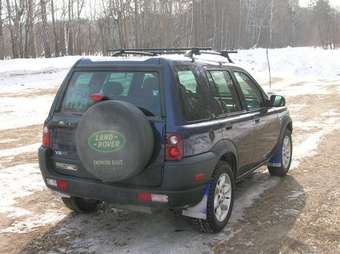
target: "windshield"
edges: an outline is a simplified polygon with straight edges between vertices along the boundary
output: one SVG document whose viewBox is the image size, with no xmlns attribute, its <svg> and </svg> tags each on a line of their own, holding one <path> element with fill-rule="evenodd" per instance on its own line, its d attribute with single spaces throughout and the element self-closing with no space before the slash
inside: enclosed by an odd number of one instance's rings
<svg viewBox="0 0 340 254">
<path fill-rule="evenodd" d="M 61 106 L 61 112 L 84 113 L 93 103 L 90 98 L 91 95 L 96 94 L 100 94 L 109 99 L 125 101 L 133 104 L 142 110 L 146 115 L 153 116 L 160 116 L 160 112 L 161 108 L 160 103 L 160 88 L 159 74 L 156 72 L 118 72 L 95 71 L 91 72 L 77 72 L 73 73 Z"/>
</svg>

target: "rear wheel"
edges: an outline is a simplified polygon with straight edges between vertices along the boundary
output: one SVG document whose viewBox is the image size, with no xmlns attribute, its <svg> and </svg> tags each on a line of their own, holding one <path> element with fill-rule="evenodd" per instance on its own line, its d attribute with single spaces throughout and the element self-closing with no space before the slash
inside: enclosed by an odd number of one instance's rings
<svg viewBox="0 0 340 254">
<path fill-rule="evenodd" d="M 208 233 L 216 233 L 221 231 L 225 226 L 229 220 L 233 208 L 234 196 L 235 182 L 232 170 L 228 163 L 224 162 L 220 162 L 215 170 L 212 181 L 209 187 L 209 191 L 207 203 L 207 220 L 199 219 L 193 219 L 195 224 L 198 226 L 200 231 Z"/>
<path fill-rule="evenodd" d="M 277 166 L 268 166 L 269 173 L 273 176 L 277 176 L 281 177 L 286 175 L 288 172 L 290 168 L 292 160 L 292 142 L 291 131 L 287 130 L 286 130 L 281 146 L 279 153 L 280 153 L 281 161 L 280 166 L 276 167 Z"/>
<path fill-rule="evenodd" d="M 100 202 L 95 200 L 86 199 L 74 197 L 69 197 L 71 198 L 62 198 L 62 200 L 66 207 L 78 213 L 92 213 L 97 211 Z"/>
</svg>

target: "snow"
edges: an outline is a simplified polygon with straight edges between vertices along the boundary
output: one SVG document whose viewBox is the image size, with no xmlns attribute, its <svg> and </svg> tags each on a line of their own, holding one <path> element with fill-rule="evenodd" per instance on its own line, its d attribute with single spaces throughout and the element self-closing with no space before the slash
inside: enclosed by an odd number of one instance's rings
<svg viewBox="0 0 340 254">
<path fill-rule="evenodd" d="M 32 152 L 36 152 L 41 144 L 42 143 L 35 143 L 37 144 L 33 144 L 19 147 L 10 149 L 6 149 L 0 150 L 0 157 L 15 156 L 24 153 Z"/>
<path fill-rule="evenodd" d="M 45 59 L 44 58 L 32 59 L 22 59 L 4 60 L 0 60 L 0 92 L 17 92 L 33 88 L 37 89 L 38 88 L 44 89 L 49 88 L 55 88 L 59 86 L 70 68 L 80 57 L 78 56 L 71 57 L 65 57 Z"/>
<path fill-rule="evenodd" d="M 286 79 L 291 79 L 307 81 L 339 81 L 340 77 L 340 49 L 334 50 L 325 50 L 321 48 L 301 47 L 297 48 L 269 49 L 269 55 L 273 77 L 283 77 Z M 266 56 L 266 49 L 254 49 L 250 50 L 240 50 L 238 54 L 230 55 L 235 62 L 243 66 L 261 80 L 266 80 L 268 76 L 268 70 Z"/>
<path fill-rule="evenodd" d="M 40 191 L 47 191 L 39 169 L 37 164 L 24 164 L 8 168 L 0 168 L 0 177 L 1 181 L 0 190 L 0 216 L 4 215 L 14 221 L 11 225 L 6 228 L 0 228 L 0 234 L 5 233 L 28 233 L 40 227 L 59 222 L 66 217 L 65 213 L 55 210 L 47 210 L 37 214 L 18 205 L 18 199 L 26 197 Z M 35 143 L 32 147 L 37 145 Z"/>
<path fill-rule="evenodd" d="M 340 74 L 340 50 L 326 50 L 319 48 L 302 48 L 269 49 L 273 77 L 281 77 L 294 80 L 327 81 L 339 80 Z M 19 90 L 27 88 L 46 88 L 57 87 L 65 76 L 68 69 L 82 56 L 74 56 L 70 57 L 65 57 L 45 59 L 44 58 L 34 59 L 24 59 L 0 60 L 0 92 L 6 90 Z M 268 77 L 268 70 L 265 49 L 253 49 L 249 50 L 239 50 L 239 54 L 232 54 L 231 57 L 235 63 L 244 67 L 262 82 L 267 81 Z M 122 57 L 117 58 L 107 57 L 87 57 L 94 61 L 101 61 L 124 60 L 129 59 Z M 216 61 L 225 61 L 226 59 L 219 56 L 207 55 L 197 57 L 201 59 Z M 179 55 L 163 56 L 175 60 L 183 60 L 188 59 Z M 144 57 L 142 58 L 129 58 L 134 61 L 142 59 L 143 60 L 148 59 Z"/>
<path fill-rule="evenodd" d="M 35 215 L 28 217 L 24 220 L 16 221 L 10 226 L 4 229 L 0 229 L 0 234 L 3 233 L 28 233 L 40 227 L 55 223 L 60 221 L 66 217 L 64 213 L 53 210 L 48 210 L 41 214 Z"/>
<path fill-rule="evenodd" d="M 261 175 L 254 179 L 254 181 L 252 182 L 252 186 L 248 186 L 244 187 L 242 185 L 237 187 L 237 191 L 240 196 L 238 200 L 237 198 L 234 204 L 233 213 L 230 221 L 232 222 L 236 222 L 242 219 L 246 208 L 251 207 L 255 201 L 256 200 L 267 190 L 271 189 L 272 188 L 278 184 L 280 180 L 279 178 L 271 178 L 270 176 L 264 177 Z"/>
<path fill-rule="evenodd" d="M 65 57 L 53 58 L 45 59 L 47 58 L 23 59 L 0 60 L 0 75 L 7 74 L 22 75 L 22 76 L 36 73 L 49 72 L 53 72 L 59 69 L 68 69 L 82 56 L 69 56 Z"/>
<path fill-rule="evenodd" d="M 298 199 L 300 197 L 305 195 L 305 192 L 303 191 L 291 191 L 288 197 L 288 199 Z"/>
<path fill-rule="evenodd" d="M 309 133 L 303 141 L 293 147 L 293 158 L 292 169 L 297 168 L 301 160 L 307 158 L 311 157 L 316 154 L 320 143 L 325 136 L 331 133 L 336 130 L 340 130 L 340 125 L 338 124 L 340 120 L 340 114 L 333 109 L 327 112 L 323 113 L 317 121 L 294 122 L 294 126 L 309 132 Z"/>
<path fill-rule="evenodd" d="M 0 130 L 10 129 L 15 128 L 28 126 L 38 124 L 42 124 L 46 118 L 50 109 L 50 107 L 53 101 L 54 97 L 47 95 L 43 96 L 11 97 L 4 97 L 0 99 L 0 120 L 1 118 L 0 126 Z"/>
<path fill-rule="evenodd" d="M 7 168 L 0 168 L 0 177 L 1 181 L 0 190 L 0 213 L 5 213 L 9 217 L 19 217 L 25 215 L 30 214 L 30 212 L 22 208 L 16 206 L 16 199 L 25 197 L 34 193 L 34 192 L 41 191 L 45 189 L 45 185 L 42 178 L 40 171 L 37 164 L 24 164 L 13 167 Z"/>
</svg>

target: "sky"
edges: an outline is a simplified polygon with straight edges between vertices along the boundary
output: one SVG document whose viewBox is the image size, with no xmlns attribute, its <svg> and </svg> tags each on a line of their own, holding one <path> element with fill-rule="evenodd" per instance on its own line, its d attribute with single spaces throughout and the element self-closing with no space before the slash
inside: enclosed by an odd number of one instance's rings
<svg viewBox="0 0 340 254">
<path fill-rule="evenodd" d="M 338 8 L 336 9 L 340 9 L 340 0 L 329 0 L 329 1 L 332 6 Z M 304 7 L 308 5 L 309 0 L 300 0 L 300 5 Z"/>
</svg>

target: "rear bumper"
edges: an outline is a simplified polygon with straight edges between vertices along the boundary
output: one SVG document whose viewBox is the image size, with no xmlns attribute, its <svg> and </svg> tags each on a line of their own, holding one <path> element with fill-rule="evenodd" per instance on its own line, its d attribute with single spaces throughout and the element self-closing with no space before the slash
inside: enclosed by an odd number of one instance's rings
<svg viewBox="0 0 340 254">
<path fill-rule="evenodd" d="M 154 207 L 159 207 L 179 209 L 195 205 L 201 201 L 205 192 L 206 183 L 209 182 L 215 162 L 214 157 L 212 154 L 196 158 L 187 159 L 182 162 L 177 162 L 166 164 L 164 171 L 163 183 L 160 187 L 154 188 L 149 188 L 133 186 L 128 186 L 117 184 L 105 183 L 97 180 L 81 178 L 58 173 L 52 170 L 53 166 L 49 159 L 50 155 L 50 151 L 41 147 L 39 150 L 39 161 L 40 167 L 45 183 L 50 189 L 72 196 L 97 200 L 124 205 L 138 205 Z M 155 202 L 142 202 L 137 199 L 139 192 L 144 192 L 154 194 L 166 195 L 169 201 L 165 203 Z M 62 191 L 56 187 L 48 184 L 46 179 L 59 180 L 64 180 L 67 185 L 66 190 Z M 206 177 L 201 181 L 197 182 L 193 181 L 196 174 L 202 174 Z"/>
</svg>

